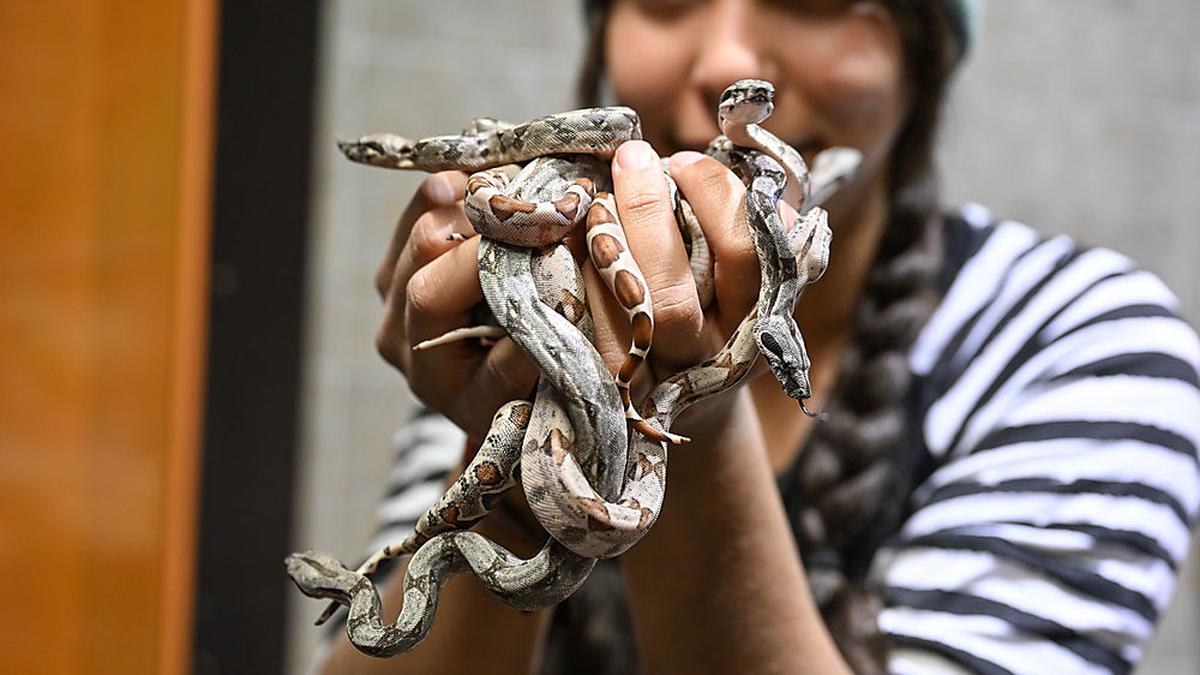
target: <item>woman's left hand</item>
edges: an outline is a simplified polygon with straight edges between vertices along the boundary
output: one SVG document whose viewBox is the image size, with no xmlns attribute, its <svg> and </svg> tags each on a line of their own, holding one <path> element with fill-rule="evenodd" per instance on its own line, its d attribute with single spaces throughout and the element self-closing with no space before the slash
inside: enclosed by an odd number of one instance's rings
<svg viewBox="0 0 1200 675">
<path fill-rule="evenodd" d="M 748 228 L 744 225 L 743 206 L 744 186 L 732 171 L 714 159 L 692 151 L 679 152 L 670 158 L 671 172 L 682 194 L 692 206 L 713 254 L 714 300 L 707 308 L 701 305 L 658 156 L 645 141 L 629 141 L 619 148 L 612 163 L 614 194 L 619 215 L 632 254 L 646 278 L 652 300 L 655 330 L 647 380 L 658 381 L 700 362 L 717 351 L 755 303 L 759 281 L 758 260 Z M 607 290 L 590 266 L 584 266 L 589 300 L 596 325 L 596 344 L 607 365 L 615 372 L 624 358 L 629 343 L 630 327 L 624 311 Z M 704 419 L 712 419 L 713 406 L 728 407 L 728 397 L 717 397 L 710 405 L 700 404 Z M 701 414 L 685 414 L 674 427 L 690 427 Z"/>
<path fill-rule="evenodd" d="M 671 429 L 695 438 L 688 450 L 671 455 L 672 482 L 656 526 L 638 545 L 622 555 L 622 567 L 645 671 L 659 673 L 730 672 L 848 673 L 812 599 L 776 486 L 764 437 L 750 391 L 744 387 L 704 401 L 685 412 Z M 714 257 L 715 300 L 701 308 L 658 158 L 644 141 L 622 144 L 613 162 L 614 191 L 619 215 L 631 250 L 649 284 L 656 326 L 648 373 L 656 381 L 704 360 L 720 348 L 756 302 L 759 285 L 758 259 L 743 213 L 744 184 L 718 161 L 693 152 L 678 153 L 671 158 L 671 173 L 698 218 Z M 597 344 L 608 365 L 614 368 L 623 360 L 629 332 L 624 313 L 591 271 L 585 273 L 596 326 Z"/>
</svg>

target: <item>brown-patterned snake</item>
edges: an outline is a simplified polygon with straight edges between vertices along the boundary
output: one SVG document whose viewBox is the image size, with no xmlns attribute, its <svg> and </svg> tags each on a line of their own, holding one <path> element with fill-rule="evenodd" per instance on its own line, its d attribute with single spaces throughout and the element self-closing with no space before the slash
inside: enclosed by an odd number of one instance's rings
<svg viewBox="0 0 1200 675">
<path fill-rule="evenodd" d="M 502 407 L 476 457 L 404 541 L 387 546 L 352 573 L 329 555 L 311 552 L 288 556 L 288 571 L 303 593 L 351 606 L 346 628 L 352 643 L 366 653 L 384 657 L 410 650 L 429 632 L 441 586 L 449 576 L 470 568 L 488 590 L 516 608 L 530 610 L 561 602 L 583 582 L 597 558 L 618 555 L 638 541 L 657 520 L 665 492 L 667 444 L 687 441 L 669 432 L 672 422 L 688 405 L 731 388 L 748 374 L 761 352 L 790 397 L 808 398 L 808 358 L 792 313 L 800 291 L 824 272 L 830 238 L 825 212 L 816 206 L 858 167 L 857 150 L 830 148 L 813 163 L 822 169 L 811 177 L 797 152 L 757 125 L 772 112 L 773 87 L 762 80 L 741 80 L 723 94 L 718 114 L 723 134 L 708 150 L 746 181 L 745 210 L 763 275 L 758 302 L 715 356 L 656 385 L 638 411 L 630 399 L 628 383 L 650 348 L 654 324 L 648 287 L 628 250 L 611 190 L 607 162 L 622 141 L 641 138 L 638 118 L 629 108 L 595 108 L 542 117 L 514 127 L 487 120 L 473 122 L 464 134 L 411 141 L 392 135 L 368 136 L 340 146 L 351 160 L 379 166 L 436 171 L 451 169 L 476 172 L 468 181 L 465 210 L 481 237 L 478 269 L 485 297 L 499 327 L 461 329 L 429 344 L 467 337 L 508 335 L 543 372 L 533 404 L 517 401 Z M 627 359 L 615 381 L 592 345 L 580 273 L 561 239 L 585 222 L 591 260 L 630 318 L 634 335 Z M 518 468 L 531 509 L 552 537 L 535 557 L 523 561 L 481 535 L 467 531 L 516 480 Z M 367 577 L 385 559 L 413 553 L 406 573 L 404 607 L 393 625 L 381 623 L 378 593 Z M 683 234 L 691 241 L 697 284 L 711 286 L 702 233 L 667 172 Z M 782 223 L 775 204 L 782 196 L 801 216 L 789 232 Z"/>
</svg>

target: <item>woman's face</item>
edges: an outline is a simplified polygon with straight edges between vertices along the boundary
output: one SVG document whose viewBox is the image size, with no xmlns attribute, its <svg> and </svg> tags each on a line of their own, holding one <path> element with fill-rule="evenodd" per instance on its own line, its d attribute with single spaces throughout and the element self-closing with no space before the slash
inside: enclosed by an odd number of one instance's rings
<svg viewBox="0 0 1200 675">
<path fill-rule="evenodd" d="M 830 0 L 616 0 L 610 12 L 605 50 L 607 75 L 618 101 L 639 111 L 646 139 L 663 155 L 682 149 L 702 150 L 717 133 L 716 110 L 719 94 L 735 80 L 753 76 L 771 81 L 776 88 L 775 113 L 764 125 L 799 150 L 810 163 L 818 150 L 837 145 L 855 147 L 864 153 L 864 163 L 850 192 L 886 194 L 886 162 L 908 109 L 901 39 L 889 13 L 877 3 Z"/>
</svg>

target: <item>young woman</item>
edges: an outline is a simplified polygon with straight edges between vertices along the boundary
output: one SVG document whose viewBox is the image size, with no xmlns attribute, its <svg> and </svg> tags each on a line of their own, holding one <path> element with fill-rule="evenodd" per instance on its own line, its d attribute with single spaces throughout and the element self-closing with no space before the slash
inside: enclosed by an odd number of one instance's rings
<svg viewBox="0 0 1200 675">
<path fill-rule="evenodd" d="M 813 404 L 827 413 L 820 423 L 804 416 L 769 376 L 688 410 L 673 429 L 695 440 L 670 454 L 670 487 L 660 520 L 648 536 L 561 608 L 523 616 L 490 598 L 465 574 L 447 586 L 431 636 L 413 652 L 384 662 L 359 655 L 338 635 L 322 672 L 634 672 L 661 673 L 1012 672 L 1129 672 L 1137 662 L 1170 593 L 1200 498 L 1196 451 L 1200 435 L 1199 342 L 1174 312 L 1175 299 L 1156 279 L 1109 250 L 1076 248 L 1066 237 L 1043 239 L 1023 225 L 995 221 L 979 206 L 951 216 L 940 212 L 931 156 L 943 91 L 969 40 L 970 2 L 949 0 L 614 0 L 588 3 L 592 34 L 582 92 L 594 104 L 602 87 L 640 113 L 647 141 L 622 145 L 613 162 L 616 200 L 634 254 L 648 278 L 656 316 L 656 340 L 644 377 L 658 380 L 704 359 L 720 345 L 755 301 L 759 271 L 748 233 L 731 227 L 744 189 L 730 171 L 698 153 L 717 132 L 713 115 L 720 91 L 739 78 L 760 77 L 776 84 L 776 110 L 766 126 L 811 158 L 821 149 L 839 144 L 861 149 L 865 160 L 855 180 L 828 205 L 834 238 L 828 273 L 803 295 L 796 312 L 812 357 Z M 387 308 L 378 346 L 425 403 L 477 440 L 500 404 L 529 394 L 538 374 L 507 339 L 489 349 L 467 344 L 414 353 L 410 345 L 471 322 L 471 308 L 482 299 L 476 269 L 477 241 L 449 242 L 446 234 L 471 230 L 461 208 L 465 176 L 449 173 L 428 178 L 403 215 L 376 281 Z M 414 427 L 388 504 L 385 536 L 401 533 L 419 513 L 414 497 L 441 481 L 461 449 L 435 440 L 439 423 L 427 417 Z M 700 307 L 655 154 L 670 154 L 676 179 L 703 226 L 716 256 L 716 301 Z M 623 314 L 589 274 L 598 348 L 615 371 L 628 341 Z M 522 555 L 532 554 L 542 542 L 525 528 L 517 498 L 477 528 Z M 384 606 L 399 610 L 402 573 L 383 582 Z"/>
</svg>

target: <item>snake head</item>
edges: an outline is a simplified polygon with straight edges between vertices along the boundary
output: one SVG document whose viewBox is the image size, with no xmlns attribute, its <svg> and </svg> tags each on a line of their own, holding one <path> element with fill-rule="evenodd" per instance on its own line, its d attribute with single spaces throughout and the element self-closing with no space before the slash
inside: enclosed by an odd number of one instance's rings
<svg viewBox="0 0 1200 675">
<path fill-rule="evenodd" d="M 350 595 L 366 577 L 346 569 L 338 560 L 327 554 L 313 551 L 290 554 L 285 560 L 288 575 L 304 594 L 311 597 L 336 599 L 344 604 L 349 604 Z"/>
<path fill-rule="evenodd" d="M 744 79 L 736 82 L 725 90 L 720 99 L 718 109 L 719 117 L 735 125 L 757 124 L 769 117 L 773 110 L 774 86 L 768 81 L 755 79 Z"/>
<path fill-rule="evenodd" d="M 800 332 L 794 321 L 779 315 L 769 315 L 759 319 L 754 329 L 754 337 L 760 351 L 787 395 L 795 400 L 803 400 L 811 397 L 811 387 L 809 379 L 810 360 Z"/>
<path fill-rule="evenodd" d="M 345 156 L 352 161 L 370 165 L 392 168 L 407 168 L 411 166 L 414 144 L 410 139 L 392 134 L 371 134 L 352 141 L 341 140 L 337 142 L 338 147 Z"/>
</svg>

